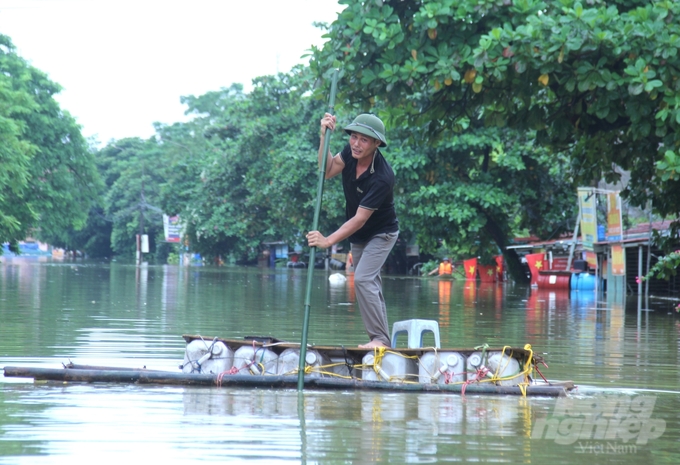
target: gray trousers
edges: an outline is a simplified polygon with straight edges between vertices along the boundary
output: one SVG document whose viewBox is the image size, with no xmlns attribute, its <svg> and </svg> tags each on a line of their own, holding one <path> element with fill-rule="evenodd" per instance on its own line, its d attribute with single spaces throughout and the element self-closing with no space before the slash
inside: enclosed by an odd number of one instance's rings
<svg viewBox="0 0 680 465">
<path fill-rule="evenodd" d="M 378 234 L 365 243 L 352 243 L 351 248 L 354 267 L 354 282 L 356 297 L 364 325 L 371 341 L 378 340 L 390 347 L 390 338 L 386 307 L 382 289 L 382 283 L 380 271 L 398 238 L 398 232 Z"/>
</svg>

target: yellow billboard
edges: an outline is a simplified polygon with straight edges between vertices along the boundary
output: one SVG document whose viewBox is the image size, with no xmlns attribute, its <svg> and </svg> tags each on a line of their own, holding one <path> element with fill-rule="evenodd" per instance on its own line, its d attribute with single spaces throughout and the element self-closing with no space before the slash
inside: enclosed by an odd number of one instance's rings
<svg viewBox="0 0 680 465">
<path fill-rule="evenodd" d="M 593 250 L 593 245 L 597 240 L 597 225 L 596 202 L 596 196 L 592 189 L 586 188 L 578 188 L 579 205 L 581 213 L 581 238 L 584 250 Z"/>
<path fill-rule="evenodd" d="M 621 201 L 619 192 L 610 192 L 607 194 L 608 202 L 607 227 L 606 239 L 613 242 L 622 240 L 622 222 Z"/>
</svg>

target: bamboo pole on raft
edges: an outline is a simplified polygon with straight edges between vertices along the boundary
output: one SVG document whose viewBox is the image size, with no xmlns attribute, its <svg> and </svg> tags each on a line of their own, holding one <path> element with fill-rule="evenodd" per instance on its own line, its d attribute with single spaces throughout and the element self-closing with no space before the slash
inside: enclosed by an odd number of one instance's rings
<svg viewBox="0 0 680 465">
<path fill-rule="evenodd" d="M 63 383 L 113 383 L 147 385 L 241 387 L 272 389 L 291 389 L 296 383 L 295 377 L 290 375 L 245 375 L 237 374 L 222 377 L 218 374 L 186 373 L 138 369 L 122 369 L 101 367 L 82 369 L 60 368 L 16 367 L 4 366 L 4 377 L 19 378 L 32 378 L 36 381 L 57 381 Z M 465 384 L 443 384 L 403 383 L 372 381 L 364 381 L 355 379 L 327 378 L 307 378 L 305 382 L 309 388 L 324 390 L 375 390 L 387 392 L 434 392 L 461 393 Z M 502 395 L 562 396 L 576 388 L 571 380 L 546 384 L 528 385 L 523 392 L 520 386 L 498 386 L 490 382 L 470 384 L 466 386 L 466 393 Z M 304 420 L 304 410 L 300 411 Z"/>
<path fill-rule="evenodd" d="M 309 323 L 312 282 L 315 260 L 316 247 L 311 247 L 308 268 L 306 292 L 301 344 L 299 357 L 298 390 L 301 391 L 304 387 L 304 371 L 306 363 L 307 338 Z M 318 181 L 316 202 L 312 228 L 313 231 L 317 230 L 322 202 L 322 198 L 330 139 L 330 130 L 326 127 L 325 132 L 324 143 L 320 166 Z M 333 74 L 329 103 L 328 108 L 328 113 L 333 114 L 337 89 L 338 72 L 337 68 Z"/>
</svg>

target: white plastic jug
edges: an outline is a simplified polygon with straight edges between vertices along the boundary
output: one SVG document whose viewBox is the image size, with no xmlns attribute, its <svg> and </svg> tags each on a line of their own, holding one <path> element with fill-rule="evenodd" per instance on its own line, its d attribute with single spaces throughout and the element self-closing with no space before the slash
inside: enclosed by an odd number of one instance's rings
<svg viewBox="0 0 680 465">
<path fill-rule="evenodd" d="M 363 370 L 362 379 L 369 381 L 395 382 L 412 381 L 416 381 L 418 372 L 416 360 L 411 358 L 407 358 L 397 354 L 389 353 L 384 354 L 378 366 L 373 368 L 375 358 L 373 353 L 368 353 L 363 358 L 362 363 L 366 366 Z"/>
<path fill-rule="evenodd" d="M 218 374 L 226 371 L 232 368 L 234 353 L 227 345 L 220 341 L 207 341 L 200 339 L 195 339 L 187 344 L 182 369 L 183 373 L 195 373 Z"/>
<path fill-rule="evenodd" d="M 488 367 L 492 375 L 496 375 L 500 378 L 509 378 L 497 382 L 497 384 L 507 386 L 514 386 L 522 382 L 523 376 L 519 374 L 520 370 L 520 366 L 518 360 L 505 353 L 497 352 L 490 352 L 488 359 Z"/>
<path fill-rule="evenodd" d="M 476 377 L 477 370 L 483 366 L 488 370 L 486 377 L 491 378 L 496 375 L 500 378 L 511 377 L 510 379 L 498 381 L 497 385 L 512 386 L 516 385 L 523 381 L 523 376 L 518 374 L 520 370 L 518 361 L 512 357 L 499 351 L 491 351 L 486 353 L 483 360 L 482 352 L 475 352 L 468 357 L 467 362 L 467 374 L 468 380 Z"/>
<path fill-rule="evenodd" d="M 457 352 L 427 352 L 420 357 L 419 362 L 419 382 L 426 384 L 435 384 L 460 383 L 465 381 L 466 361 L 464 356 Z"/>
<path fill-rule="evenodd" d="M 264 375 L 262 374 L 272 375 L 276 374 L 278 357 L 272 350 L 263 347 L 241 346 L 234 354 L 234 361 L 233 365 L 238 369 L 238 374 L 243 374 Z"/>
<path fill-rule="evenodd" d="M 279 356 L 277 372 L 278 375 L 288 375 L 297 374 L 299 369 L 300 355 L 300 350 L 298 349 L 289 348 L 284 350 Z M 305 376 L 314 377 L 320 377 L 323 375 L 318 371 L 320 366 L 321 367 L 330 363 L 327 357 L 324 356 L 317 351 L 309 350 L 305 354 L 306 366 L 312 367 L 312 371 Z"/>
</svg>

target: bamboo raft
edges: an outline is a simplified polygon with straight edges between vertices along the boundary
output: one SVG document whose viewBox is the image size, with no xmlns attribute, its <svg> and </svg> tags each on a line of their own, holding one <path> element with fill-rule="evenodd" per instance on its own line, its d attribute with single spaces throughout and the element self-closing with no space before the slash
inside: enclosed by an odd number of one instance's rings
<svg viewBox="0 0 680 465">
<path fill-rule="evenodd" d="M 320 390 L 369 390 L 395 392 L 410 392 L 542 396 L 563 396 L 576 387 L 572 381 L 551 382 L 542 377 L 537 365 L 545 362 L 527 346 L 523 348 L 484 348 L 482 354 L 501 354 L 501 360 L 517 360 L 525 368 L 519 373 L 513 372 L 511 377 L 487 372 L 480 376 L 480 370 L 468 372 L 465 381 L 453 377 L 442 381 L 437 378 L 445 371 L 439 369 L 439 358 L 432 375 L 413 374 L 413 366 L 423 366 L 426 357 L 430 360 L 441 355 L 455 353 L 468 360 L 480 353 L 480 349 L 437 349 L 432 347 L 412 349 L 389 349 L 382 351 L 340 346 L 309 346 L 307 354 L 311 353 L 324 363 L 307 364 L 304 377 L 304 388 Z M 187 346 L 184 363 L 180 366 L 181 372 L 136 368 L 79 365 L 70 362 L 61 368 L 4 367 L 4 377 L 31 378 L 37 381 L 79 383 L 108 383 L 148 385 L 203 386 L 279 389 L 295 389 L 298 385 L 298 369 L 286 371 L 284 359 L 292 356 L 294 363 L 289 363 L 288 368 L 299 363 L 294 358 L 295 353 L 299 354 L 300 344 L 259 337 L 237 339 L 205 338 L 199 335 L 184 335 Z M 191 357 L 190 347 L 200 346 L 202 357 Z M 384 372 L 390 370 L 390 357 L 398 362 L 391 375 Z M 543 381 L 534 380 L 533 371 L 539 372 Z M 402 360 L 405 365 L 412 368 L 399 372 Z M 233 356 L 248 352 L 250 358 Z M 218 356 L 227 353 L 231 358 Z M 265 360 L 265 350 L 270 359 Z"/>
</svg>

